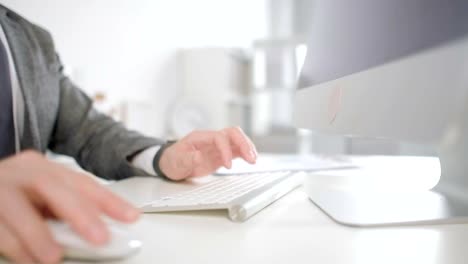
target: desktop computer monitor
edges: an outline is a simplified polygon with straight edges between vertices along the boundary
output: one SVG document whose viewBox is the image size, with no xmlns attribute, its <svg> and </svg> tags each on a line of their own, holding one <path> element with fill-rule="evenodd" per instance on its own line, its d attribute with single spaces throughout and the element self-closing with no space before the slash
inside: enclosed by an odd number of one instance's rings
<svg viewBox="0 0 468 264">
<path fill-rule="evenodd" d="M 311 200 L 332 218 L 340 223 L 356 226 L 426 223 L 468 222 L 468 0 L 355 0 L 351 1 L 329 0 L 315 0 L 310 18 L 306 60 L 302 69 L 295 101 L 295 126 L 326 133 L 386 138 L 435 144 L 438 148 L 442 174 L 438 185 L 431 191 L 404 195 L 374 193 L 369 196 L 355 192 L 328 189 L 310 194 Z"/>
</svg>

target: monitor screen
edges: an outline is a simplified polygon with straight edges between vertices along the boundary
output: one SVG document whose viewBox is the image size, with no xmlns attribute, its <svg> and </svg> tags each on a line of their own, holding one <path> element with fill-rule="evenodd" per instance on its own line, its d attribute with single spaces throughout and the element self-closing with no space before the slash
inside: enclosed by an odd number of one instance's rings
<svg viewBox="0 0 468 264">
<path fill-rule="evenodd" d="M 308 40 L 307 55 L 299 81 L 299 88 L 312 86 L 371 68 L 456 39 L 468 35 L 468 0 L 355 0 L 351 1 L 335 0 L 315 0 L 310 17 Z"/>
</svg>

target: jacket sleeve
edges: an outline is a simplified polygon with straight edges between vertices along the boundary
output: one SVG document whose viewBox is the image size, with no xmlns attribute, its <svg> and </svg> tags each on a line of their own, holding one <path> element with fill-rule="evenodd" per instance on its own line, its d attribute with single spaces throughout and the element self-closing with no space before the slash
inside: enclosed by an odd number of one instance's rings
<svg viewBox="0 0 468 264">
<path fill-rule="evenodd" d="M 136 175 L 149 175 L 141 169 L 133 167 L 128 159 L 135 154 L 149 147 L 163 144 L 163 140 L 146 137 L 134 131 L 127 130 L 122 124 L 101 113 L 94 109 L 91 99 L 72 83 L 68 77 L 62 75 L 60 82 L 60 100 L 57 118 L 49 146 L 52 151 L 74 157 L 82 167 L 100 177 L 107 179 L 117 180 Z"/>
</svg>

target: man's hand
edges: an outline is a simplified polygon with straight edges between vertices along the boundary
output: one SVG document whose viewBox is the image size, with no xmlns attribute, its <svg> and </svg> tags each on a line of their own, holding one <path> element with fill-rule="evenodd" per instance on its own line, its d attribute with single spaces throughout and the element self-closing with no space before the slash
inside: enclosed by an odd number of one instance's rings
<svg viewBox="0 0 468 264">
<path fill-rule="evenodd" d="M 233 159 L 239 157 L 252 164 L 256 163 L 257 153 L 256 148 L 249 138 L 248 138 L 239 127 L 228 128 L 218 131 L 196 131 L 191 133 L 164 151 L 160 160 L 159 167 L 166 176 L 173 180 L 181 180 L 186 178 L 206 175 L 216 171 L 219 167 L 223 166 L 227 168 L 231 168 Z"/>
<path fill-rule="evenodd" d="M 92 244 L 99 245 L 106 243 L 109 238 L 109 233 L 99 216 L 104 214 L 122 222 L 132 222 L 136 220 L 139 214 L 138 210 L 122 200 L 100 185 L 88 176 L 67 169 L 49 161 L 41 154 L 31 151 L 27 151 L 0 162 L 0 254 L 10 259 L 16 263 L 52 263 L 57 262 L 62 258 L 63 250 L 53 238 L 44 219 L 48 217 L 54 217 L 66 222 L 81 236 Z"/>
</svg>

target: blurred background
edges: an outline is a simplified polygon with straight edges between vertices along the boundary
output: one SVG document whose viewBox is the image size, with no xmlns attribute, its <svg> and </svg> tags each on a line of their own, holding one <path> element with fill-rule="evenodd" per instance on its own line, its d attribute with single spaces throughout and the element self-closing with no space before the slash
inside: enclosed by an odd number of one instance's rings
<svg viewBox="0 0 468 264">
<path fill-rule="evenodd" d="M 196 1 L 182 0 L 163 1 L 159 0 L 2 0 L 3 4 L 50 31 L 53 36 L 67 74 L 90 96 L 94 98 L 97 107 L 129 127 L 151 136 L 166 138 L 178 138 L 195 129 L 218 129 L 228 126 L 240 126 L 251 136 L 260 151 L 278 153 L 372 154 L 409 155 L 432 155 L 436 153 L 432 147 L 379 139 L 352 139 L 295 129 L 293 122 L 293 99 L 297 78 L 307 50 L 305 39 L 308 29 L 307 18 L 312 15 L 314 0 L 200 0 Z"/>
</svg>

